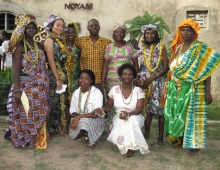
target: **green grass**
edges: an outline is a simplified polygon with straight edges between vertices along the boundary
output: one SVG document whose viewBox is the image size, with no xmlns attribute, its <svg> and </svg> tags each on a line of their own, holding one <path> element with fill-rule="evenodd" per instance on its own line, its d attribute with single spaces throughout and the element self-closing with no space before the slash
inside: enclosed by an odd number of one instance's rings
<svg viewBox="0 0 220 170">
<path fill-rule="evenodd" d="M 79 155 L 77 154 L 63 154 L 59 157 L 64 158 L 68 158 L 73 159 L 78 158 Z"/>
<path fill-rule="evenodd" d="M 220 101 L 216 101 L 218 100 L 214 101 L 208 106 L 208 120 L 216 120 L 220 121 Z"/>
<path fill-rule="evenodd" d="M 49 169 L 49 164 L 47 163 L 36 163 L 35 166 L 35 170 L 44 170 Z"/>
</svg>

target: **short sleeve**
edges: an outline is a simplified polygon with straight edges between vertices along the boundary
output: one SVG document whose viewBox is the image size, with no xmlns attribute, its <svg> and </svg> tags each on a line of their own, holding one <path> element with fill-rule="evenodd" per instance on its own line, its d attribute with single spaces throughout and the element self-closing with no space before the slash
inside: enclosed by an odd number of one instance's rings
<svg viewBox="0 0 220 170">
<path fill-rule="evenodd" d="M 139 57 L 139 55 L 140 55 L 138 50 L 136 50 L 131 44 L 132 54 L 132 59 Z"/>
<path fill-rule="evenodd" d="M 107 60 L 111 60 L 111 58 L 109 54 L 111 53 L 111 48 L 112 50 L 111 45 L 112 44 L 110 44 L 106 46 L 104 58 Z"/>
<path fill-rule="evenodd" d="M 77 89 L 72 95 L 70 106 L 69 112 L 71 113 L 69 114 L 76 113 L 78 112 L 78 105 L 77 107 L 78 102 L 77 91 Z"/>
<path fill-rule="evenodd" d="M 108 94 L 108 96 L 112 99 L 114 99 L 113 90 L 114 92 L 114 87 L 112 87 Z"/>
<path fill-rule="evenodd" d="M 6 53 L 6 52 L 8 45 L 8 41 L 6 41 L 2 43 L 2 52 L 5 53 Z"/>
<path fill-rule="evenodd" d="M 145 98 L 145 96 L 144 92 L 140 87 L 136 87 L 137 89 L 137 97 L 138 99 Z"/>
</svg>

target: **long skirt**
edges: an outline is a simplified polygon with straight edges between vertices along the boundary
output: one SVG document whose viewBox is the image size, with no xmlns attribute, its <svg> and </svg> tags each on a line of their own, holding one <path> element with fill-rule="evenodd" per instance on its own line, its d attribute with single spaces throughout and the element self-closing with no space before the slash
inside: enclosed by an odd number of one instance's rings
<svg viewBox="0 0 220 170">
<path fill-rule="evenodd" d="M 49 113 L 49 107 L 48 94 L 49 86 L 40 85 L 36 84 L 32 84 L 32 82 L 28 81 L 23 81 L 19 83 L 22 90 L 23 91 L 24 91 L 27 96 L 29 104 L 29 110 L 27 114 L 26 113 L 24 109 L 23 105 L 20 101 L 19 104 L 15 99 L 14 93 L 11 93 L 12 96 L 9 96 L 9 98 L 12 98 L 12 111 L 11 109 L 12 116 L 10 117 L 11 131 L 11 138 L 12 142 L 15 147 L 26 148 L 36 148 L 39 142 L 38 140 L 42 140 L 40 142 L 40 147 L 44 148 L 46 144 L 46 134 L 41 134 L 39 137 L 39 133 L 43 132 L 41 128 L 45 128 L 45 123 L 46 117 Z M 11 91 L 13 91 L 14 87 L 12 84 Z"/>
<path fill-rule="evenodd" d="M 111 132 L 107 139 L 110 143 L 111 142 L 117 146 L 122 154 L 126 154 L 128 150 L 128 149 L 135 150 L 141 150 L 139 151 L 143 154 L 149 153 L 149 148 L 143 135 L 141 131 L 142 126 L 143 128 L 144 122 L 144 117 L 141 115 L 134 115 L 130 116 L 127 120 L 124 120 L 120 119 L 118 115 L 115 115 L 113 121 L 113 127 Z"/>
<path fill-rule="evenodd" d="M 79 134 L 80 130 L 84 130 L 88 133 L 89 145 L 92 146 L 99 138 L 102 134 L 104 130 L 105 124 L 105 120 L 102 118 L 81 118 L 79 121 L 78 126 L 77 124 L 77 129 L 73 130 L 74 129 L 70 129 L 70 131 L 69 135 L 72 139 L 76 139 L 77 135 Z"/>
</svg>

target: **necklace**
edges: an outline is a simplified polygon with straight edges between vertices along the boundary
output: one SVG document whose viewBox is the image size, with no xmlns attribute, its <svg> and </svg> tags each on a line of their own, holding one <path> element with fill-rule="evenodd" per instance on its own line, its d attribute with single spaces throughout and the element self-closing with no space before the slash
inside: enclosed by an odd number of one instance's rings
<svg viewBox="0 0 220 170">
<path fill-rule="evenodd" d="M 125 102 L 124 97 L 122 91 L 122 84 L 120 84 L 121 91 L 122 95 L 122 100 L 124 104 L 129 105 L 132 99 L 133 93 L 133 81 L 132 83 L 132 87 L 131 94 L 129 95 L 131 95 L 130 99 L 128 103 Z"/>
<path fill-rule="evenodd" d="M 150 50 L 151 51 L 147 52 L 147 48 L 145 45 L 143 48 L 143 58 L 144 64 L 147 68 L 150 73 L 151 74 L 155 72 L 161 65 L 163 58 L 163 54 L 162 56 L 164 46 L 165 46 L 162 42 L 160 45 L 160 50 L 158 55 L 159 55 L 158 61 L 155 67 L 153 69 L 153 57 L 156 45 L 157 44 L 153 44 L 150 46 Z"/>
<path fill-rule="evenodd" d="M 75 53 L 76 47 L 75 43 L 73 46 L 67 46 L 65 42 L 65 45 L 67 48 L 65 52 L 66 52 L 66 54 L 71 56 Z M 72 52 L 69 51 L 70 49 L 71 51 Z"/>
<path fill-rule="evenodd" d="M 184 52 L 182 53 L 182 48 L 183 50 L 184 43 L 180 45 L 177 57 L 176 56 L 177 60 L 176 58 L 176 63 L 177 67 L 181 66 L 182 62 L 183 61 L 179 61 L 179 59 L 181 55 L 182 54 L 184 53 L 194 45 L 195 41 L 193 41 L 190 45 L 188 49 Z"/>
<path fill-rule="evenodd" d="M 91 90 L 91 86 L 90 85 L 89 89 L 85 104 L 82 112 L 81 107 L 82 93 L 82 89 L 80 88 L 79 98 L 78 103 L 78 107 L 80 114 L 86 114 L 88 111 L 88 107 L 87 109 L 88 102 L 90 95 Z"/>
<path fill-rule="evenodd" d="M 149 53 L 148 51 L 147 53 L 147 48 L 145 45 L 143 48 L 143 60 L 144 64 L 146 67 L 148 71 L 149 77 L 156 71 L 157 71 L 159 67 L 160 67 L 163 60 L 163 50 L 165 46 L 163 43 L 160 43 L 160 50 L 158 56 L 159 57 L 157 63 L 155 67 L 153 69 L 153 56 L 155 52 L 156 44 L 151 44 Z M 145 96 L 146 96 L 144 102 L 144 116 L 146 119 L 146 115 L 148 100 L 148 98 L 151 97 L 153 89 L 153 82 L 151 82 L 148 87 L 144 90 Z"/>
<path fill-rule="evenodd" d="M 39 56 L 38 51 L 38 47 L 36 41 L 34 41 L 34 47 L 33 47 L 24 39 L 23 38 L 24 45 L 25 57 L 28 62 L 37 63 Z M 28 46 L 30 50 L 31 48 L 31 51 L 35 52 L 36 57 L 34 57 L 36 58 L 32 60 L 32 58 L 31 60 L 27 53 L 27 47 Z"/>
</svg>

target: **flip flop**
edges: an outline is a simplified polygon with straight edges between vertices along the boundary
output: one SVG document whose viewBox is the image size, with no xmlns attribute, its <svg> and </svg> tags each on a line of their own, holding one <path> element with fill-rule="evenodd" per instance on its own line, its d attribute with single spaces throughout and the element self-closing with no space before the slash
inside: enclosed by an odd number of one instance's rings
<svg viewBox="0 0 220 170">
<path fill-rule="evenodd" d="M 94 150 L 96 148 L 96 144 L 91 145 L 93 146 L 87 145 L 86 149 L 89 150 Z"/>
</svg>

